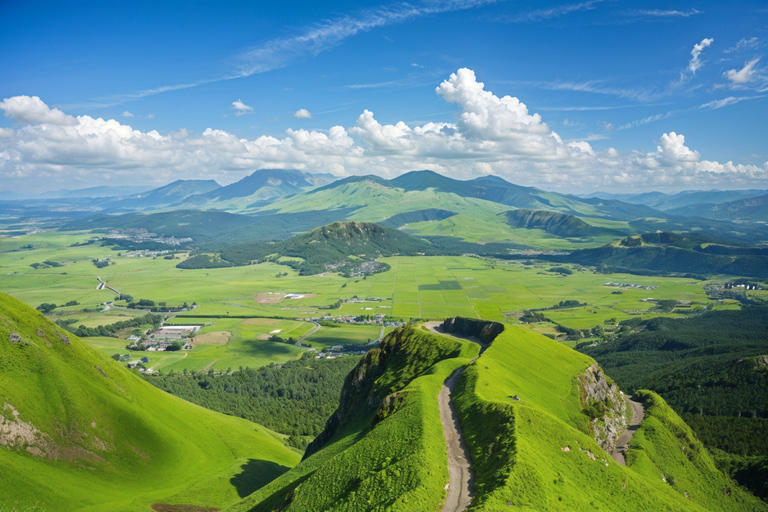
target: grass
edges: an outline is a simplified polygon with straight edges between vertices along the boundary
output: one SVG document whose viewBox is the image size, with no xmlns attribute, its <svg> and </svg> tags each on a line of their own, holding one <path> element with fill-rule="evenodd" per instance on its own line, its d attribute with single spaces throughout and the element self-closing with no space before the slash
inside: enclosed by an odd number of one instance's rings
<svg viewBox="0 0 768 512">
<path fill-rule="evenodd" d="M 445 496 L 445 485 L 448 480 L 447 459 L 436 397 L 445 379 L 453 370 L 466 363 L 478 352 L 478 346 L 411 330 L 408 337 L 391 338 L 387 357 L 375 363 L 369 360 L 368 371 L 375 372 L 379 362 L 387 365 L 382 375 L 372 383 L 370 376 L 347 381 L 347 386 L 372 385 L 371 390 L 357 397 L 362 405 L 374 402 L 374 408 L 357 415 L 351 410 L 346 427 L 342 427 L 324 448 L 306 459 L 295 468 L 229 510 L 233 512 L 273 510 L 303 511 L 380 510 L 405 511 L 438 509 Z M 394 392 L 402 399 L 392 402 L 399 404 L 385 414 L 376 409 L 374 398 L 380 398 Z M 380 421 L 370 425 L 374 413 Z"/>
<path fill-rule="evenodd" d="M 95 350 L 74 336 L 66 334 L 40 314 L 7 295 L 0 295 L 0 401 L 16 408 L 20 420 L 42 432 L 26 446 L 37 447 L 52 458 L 35 456 L 23 449 L 24 445 L 0 450 L 0 497 L 22 509 L 36 505 L 42 510 L 87 510 L 148 511 L 151 503 L 183 503 L 221 507 L 237 501 L 243 495 L 281 474 L 298 461 L 298 455 L 284 445 L 283 437 L 260 426 L 241 419 L 222 415 L 190 404 L 158 390 L 113 360 Z M 28 343 L 8 343 L 11 331 L 20 334 Z M 249 474 L 262 475 L 250 484 L 242 480 Z M 69 346 L 60 340 L 60 335 L 69 336 Z M 7 407 L 3 416 L 11 420 Z"/>
<path fill-rule="evenodd" d="M 766 505 L 737 488 L 709 462 L 700 463 L 684 449 L 696 445 L 689 439 L 681 439 L 682 420 L 667 408 L 662 410 L 667 422 L 655 422 L 654 417 L 659 416 L 652 400 L 648 420 L 639 432 L 647 428 L 649 435 L 638 434 L 640 442 L 633 442 L 628 467 L 619 466 L 587 433 L 586 418 L 580 411 L 578 390 L 574 379 L 594 362 L 589 358 L 547 338 L 520 327 L 507 326 L 478 361 L 467 370 L 459 382 L 457 405 L 475 466 L 477 491 L 471 510 L 502 510 L 510 503 L 522 510 L 667 510 L 766 510 Z M 675 484 L 662 481 L 662 475 L 672 473 L 681 475 Z M 705 451 L 699 443 L 692 450 L 706 460 Z M 724 484 L 733 491 L 730 497 L 722 492 Z M 520 401 L 511 400 L 511 395 L 519 395 Z M 587 450 L 595 456 L 595 461 L 588 457 Z M 658 455 L 646 458 L 647 451 Z"/>
</svg>

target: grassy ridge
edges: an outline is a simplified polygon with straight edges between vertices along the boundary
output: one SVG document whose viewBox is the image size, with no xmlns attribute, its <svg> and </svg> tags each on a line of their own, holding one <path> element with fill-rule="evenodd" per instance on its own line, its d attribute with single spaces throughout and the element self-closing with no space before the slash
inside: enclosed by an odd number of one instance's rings
<svg viewBox="0 0 768 512">
<path fill-rule="evenodd" d="M 702 445 L 678 436 L 685 424 L 659 399 L 651 399 L 645 431 L 632 446 L 629 468 L 618 465 L 585 433 L 586 417 L 581 413 L 575 378 L 592 363 L 591 359 L 539 335 L 513 326 L 498 336 L 489 349 L 460 379 L 458 404 L 462 423 L 473 457 L 477 479 L 473 510 L 504 510 L 510 502 L 524 510 L 765 510 L 766 506 L 737 486 L 717 470 Z M 695 447 L 700 459 L 687 458 L 683 447 Z M 675 485 L 661 480 L 661 474 L 677 474 Z M 521 397 L 520 401 L 511 400 L 513 393 Z M 730 496 L 722 491 L 727 485 Z"/>
<path fill-rule="evenodd" d="M 149 505 L 156 502 L 189 503 L 210 506 L 224 506 L 273 479 L 297 462 L 299 456 L 284 446 L 282 437 L 258 425 L 203 409 L 161 392 L 105 356 L 46 320 L 42 315 L 7 295 L 0 294 L 0 400 L 5 424 L 34 434 L 25 444 L 3 433 L 7 447 L 0 449 L 0 495 L 3 503 L 23 507 L 37 504 L 43 510 L 80 510 L 149 511 Z M 24 340 L 12 344 L 12 333 Z"/>
<path fill-rule="evenodd" d="M 445 379 L 452 371 L 468 362 L 479 351 L 477 346 L 407 328 L 396 331 L 385 339 L 380 349 L 373 349 L 347 378 L 337 419 L 329 422 L 331 436 L 323 439 L 322 447 L 290 471 L 228 511 L 270 511 L 279 508 L 286 511 L 388 510 L 396 511 L 437 510 L 445 497 L 444 486 L 448 480 L 447 459 L 436 397 Z"/>
</svg>

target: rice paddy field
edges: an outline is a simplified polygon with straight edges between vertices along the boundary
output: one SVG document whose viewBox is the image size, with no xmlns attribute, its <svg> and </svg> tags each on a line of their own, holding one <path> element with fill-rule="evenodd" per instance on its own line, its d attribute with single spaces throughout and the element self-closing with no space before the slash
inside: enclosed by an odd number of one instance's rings
<svg viewBox="0 0 768 512">
<path fill-rule="evenodd" d="M 110 288 L 137 299 L 148 299 L 174 306 L 197 303 L 195 308 L 178 314 L 167 322 L 175 325 L 204 324 L 194 349 L 181 355 L 162 355 L 152 367 L 170 370 L 222 370 L 284 362 L 300 355 L 305 348 L 266 340 L 274 332 L 284 339 L 305 337 L 317 327 L 307 320 L 325 315 L 386 315 L 396 320 L 433 319 L 461 316 L 517 323 L 524 310 L 548 308 L 566 300 L 576 300 L 586 306 L 543 311 L 553 323 L 526 324 L 538 332 L 554 334 L 555 322 L 577 330 L 609 325 L 636 316 L 656 316 L 655 303 L 646 299 L 689 301 L 688 310 L 704 307 L 729 308 L 737 304 L 709 300 L 704 291 L 704 285 L 732 280 L 732 275 L 709 281 L 691 279 L 596 273 L 583 267 L 564 265 L 574 273 L 565 276 L 548 270 L 556 265 L 541 261 L 505 261 L 466 257 L 394 257 L 381 259 L 392 267 L 389 271 L 368 277 L 346 278 L 330 273 L 302 277 L 289 267 L 275 263 L 217 269 L 183 270 L 175 266 L 186 254 L 177 254 L 175 260 L 136 251 L 120 252 L 87 242 L 94 236 L 90 233 L 43 232 L 14 238 L 0 238 L 0 289 L 35 307 L 45 302 L 61 305 L 74 300 L 78 305 L 57 308 L 50 316 L 53 320 L 68 319 L 89 327 L 112 323 L 147 313 L 114 305 L 106 311 L 104 304 L 115 300 L 116 293 L 100 285 L 99 278 Z M 339 328 L 322 327 L 304 340 L 321 350 L 337 344 L 361 344 L 379 338 L 380 326 L 346 326 Z M 124 340 L 94 339 L 96 347 L 111 356 L 125 346 Z M 33 268 L 29 265 L 52 260 L 61 266 Z M 110 265 L 98 269 L 92 261 L 109 259 Z M 637 287 L 607 286 L 608 281 Z M 768 290 L 752 292 L 767 297 Z"/>
</svg>

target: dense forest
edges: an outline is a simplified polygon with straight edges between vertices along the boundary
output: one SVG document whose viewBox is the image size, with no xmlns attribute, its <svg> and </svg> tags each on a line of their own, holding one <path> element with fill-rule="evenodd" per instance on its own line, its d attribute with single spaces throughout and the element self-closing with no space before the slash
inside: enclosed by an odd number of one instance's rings
<svg viewBox="0 0 768 512">
<path fill-rule="evenodd" d="M 765 416 L 768 412 L 768 333 L 768 306 L 752 306 L 736 311 L 714 311 L 695 318 L 658 318 L 642 321 L 629 321 L 624 324 L 635 326 L 633 330 L 604 343 L 579 345 L 578 349 L 596 359 L 610 376 L 617 381 L 624 390 L 631 393 L 638 389 L 650 389 L 662 395 L 666 401 L 680 413 L 690 412 L 718 416 Z"/>
<path fill-rule="evenodd" d="M 300 360 L 286 363 L 281 366 L 271 366 L 255 369 L 247 368 L 221 374 L 212 372 L 187 375 L 174 374 L 162 375 L 143 375 L 148 382 L 165 391 L 189 401 L 216 411 L 250 420 L 282 433 L 292 436 L 290 443 L 298 448 L 303 446 L 299 436 L 315 436 L 321 432 L 326 422 L 338 405 L 340 391 L 345 377 L 358 362 L 359 357 L 344 357 L 332 359 L 315 359 L 310 351 Z"/>
<path fill-rule="evenodd" d="M 595 358 L 609 375 L 626 391 L 631 393 L 639 389 L 650 389 L 659 393 L 683 418 L 715 456 L 718 467 L 761 498 L 768 499 L 768 306 L 750 306 L 736 311 L 713 311 L 696 318 L 657 318 L 649 320 L 632 319 L 624 322 L 623 334 L 602 344 L 585 343 L 577 346 L 579 350 Z"/>
</svg>

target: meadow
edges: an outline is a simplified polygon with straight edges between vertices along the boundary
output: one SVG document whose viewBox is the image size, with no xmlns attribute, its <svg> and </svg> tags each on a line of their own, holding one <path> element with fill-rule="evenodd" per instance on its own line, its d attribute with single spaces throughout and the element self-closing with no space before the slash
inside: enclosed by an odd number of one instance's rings
<svg viewBox="0 0 768 512">
<path fill-rule="evenodd" d="M 121 293 L 174 306 L 196 303 L 196 308 L 176 315 L 169 324 L 206 324 L 200 335 L 208 335 L 181 359 L 176 355 L 157 356 L 156 370 L 219 370 L 284 362 L 298 356 L 304 349 L 288 344 L 267 341 L 264 336 L 280 328 L 279 337 L 298 339 L 316 327 L 302 320 L 325 315 L 386 315 L 396 320 L 433 319 L 460 316 L 516 323 L 525 310 L 547 308 L 566 300 L 577 300 L 587 306 L 543 311 L 551 321 L 525 325 L 541 333 L 556 335 L 556 323 L 578 330 L 610 325 L 637 316 L 648 317 L 671 314 L 653 310 L 657 304 L 642 299 L 690 301 L 692 310 L 709 305 L 716 308 L 737 307 L 729 302 L 714 303 L 704 293 L 705 284 L 733 279 L 725 276 L 707 282 L 694 279 L 596 273 L 578 265 L 563 265 L 573 272 L 568 275 L 548 271 L 553 265 L 544 261 L 498 260 L 453 256 L 381 258 L 392 267 L 389 271 L 366 277 L 346 278 L 330 273 L 303 277 L 289 267 L 273 263 L 215 269 L 178 269 L 175 265 L 187 255 L 178 253 L 175 259 L 147 256 L 135 251 L 115 251 L 97 244 L 81 245 L 91 239 L 92 233 L 47 232 L 0 239 L 0 289 L 35 307 L 44 302 L 61 305 L 74 300 L 79 305 L 56 308 L 50 318 L 75 320 L 74 325 L 93 327 L 146 313 L 117 306 L 103 312 L 103 303 L 115 300 L 115 292 L 98 288 L 99 278 Z M 378 327 L 346 327 L 334 329 L 322 328 L 305 340 L 321 349 L 340 344 L 366 343 L 379 337 Z M 652 290 L 605 286 L 606 281 L 658 287 Z M 121 346 L 96 339 L 93 344 L 106 353 Z M 253 318 L 268 317 L 285 324 L 255 325 Z M 55 260 L 61 267 L 33 268 L 29 264 Z M 340 300 L 374 298 L 381 300 L 365 302 L 344 302 L 339 309 L 332 309 Z M 109 258 L 112 264 L 98 269 L 92 260 Z M 753 293 L 766 298 L 767 291 L 758 291 Z M 284 294 L 299 294 L 296 299 Z"/>
</svg>

